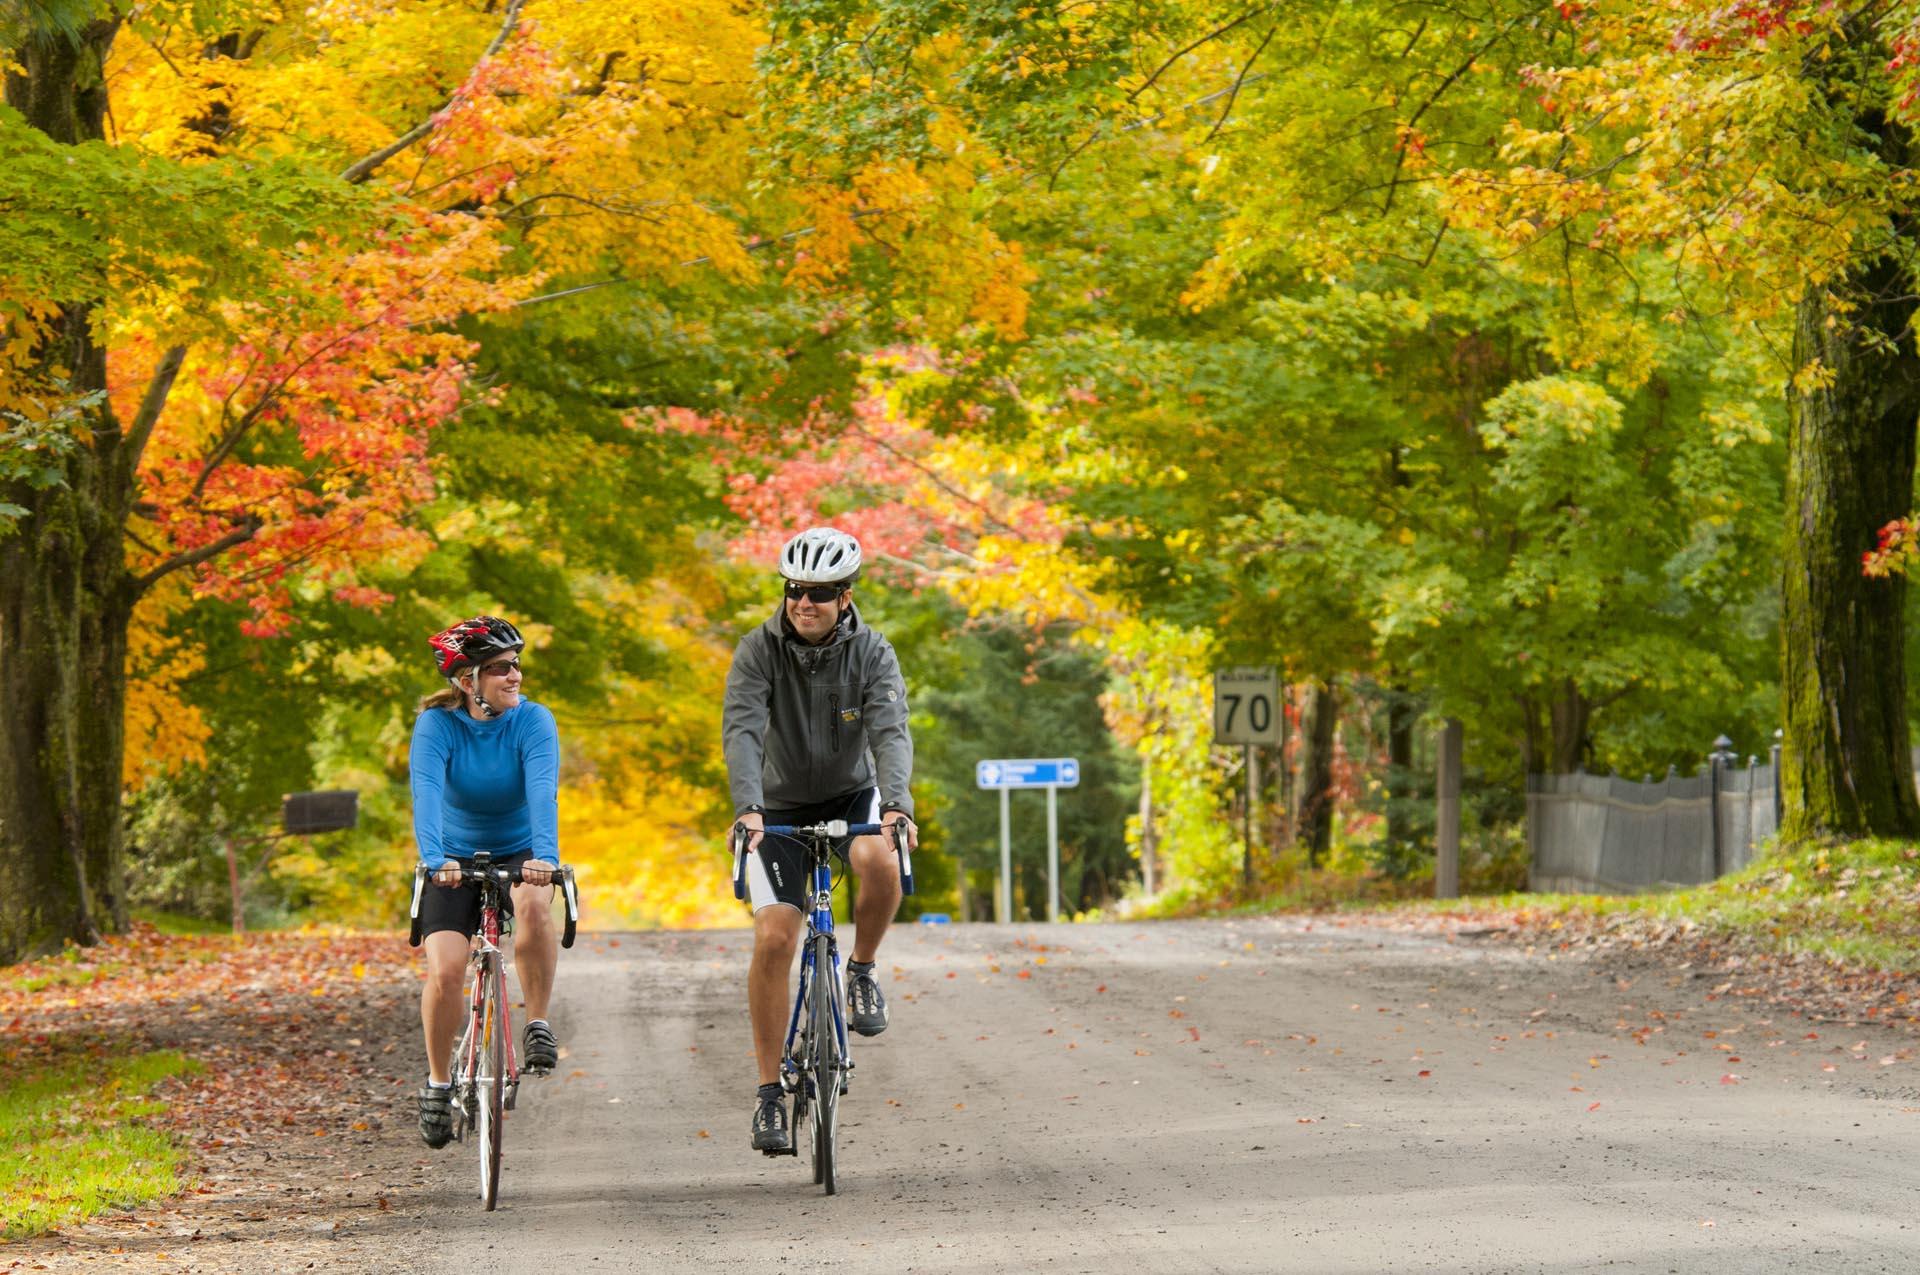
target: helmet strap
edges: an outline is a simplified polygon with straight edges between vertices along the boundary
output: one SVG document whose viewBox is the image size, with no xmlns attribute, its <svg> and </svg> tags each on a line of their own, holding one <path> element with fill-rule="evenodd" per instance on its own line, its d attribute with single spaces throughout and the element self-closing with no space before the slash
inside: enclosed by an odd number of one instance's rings
<svg viewBox="0 0 1920 1275">
<path fill-rule="evenodd" d="M 461 688 L 479 708 L 481 717 L 488 720 L 498 716 L 498 712 L 480 691 L 480 672 L 478 666 L 471 666 L 469 670 L 472 681 L 471 690 L 466 687 Z"/>
</svg>

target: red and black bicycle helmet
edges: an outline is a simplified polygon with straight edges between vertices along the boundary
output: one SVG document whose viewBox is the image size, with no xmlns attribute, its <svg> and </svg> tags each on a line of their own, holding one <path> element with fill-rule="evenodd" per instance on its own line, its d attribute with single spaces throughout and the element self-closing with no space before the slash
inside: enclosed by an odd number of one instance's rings
<svg viewBox="0 0 1920 1275">
<path fill-rule="evenodd" d="M 438 673 L 449 678 L 466 669 L 485 662 L 496 655 L 517 652 L 525 648 L 525 641 L 515 626 L 507 620 L 485 614 L 456 624 L 429 638 Z"/>
</svg>

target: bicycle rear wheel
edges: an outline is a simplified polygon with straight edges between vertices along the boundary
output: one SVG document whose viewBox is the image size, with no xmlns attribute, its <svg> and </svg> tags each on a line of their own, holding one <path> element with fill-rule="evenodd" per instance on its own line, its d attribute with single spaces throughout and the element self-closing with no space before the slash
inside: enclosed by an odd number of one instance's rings
<svg viewBox="0 0 1920 1275">
<path fill-rule="evenodd" d="M 840 1089 L 841 1057 L 836 1021 L 837 985 L 828 935 L 816 935 L 810 1011 L 814 1046 L 812 1055 L 815 1102 L 813 1118 L 813 1176 L 828 1195 L 837 1193 L 836 1166 L 837 1103 Z"/>
<path fill-rule="evenodd" d="M 483 956 L 480 974 L 482 1003 L 481 1036 L 477 1053 L 478 1142 L 481 1199 L 486 1210 L 491 1212 L 497 1205 L 502 1143 L 503 1108 L 505 1084 L 505 1025 L 501 1007 L 503 988 L 499 953 L 490 951 Z"/>
</svg>

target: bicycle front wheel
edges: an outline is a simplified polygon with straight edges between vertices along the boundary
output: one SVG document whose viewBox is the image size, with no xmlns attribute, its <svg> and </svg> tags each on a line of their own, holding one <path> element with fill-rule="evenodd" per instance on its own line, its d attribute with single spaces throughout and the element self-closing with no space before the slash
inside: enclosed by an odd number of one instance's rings
<svg viewBox="0 0 1920 1275">
<path fill-rule="evenodd" d="M 505 1023 L 502 1005 L 504 988 L 499 953 L 490 951 L 484 955 L 479 976 L 481 980 L 482 1016 L 477 1068 L 478 1144 L 481 1200 L 487 1212 L 495 1209 L 497 1204 L 502 1145 L 503 1110 L 505 1086 Z"/>
<path fill-rule="evenodd" d="M 813 982 L 810 992 L 811 1023 L 814 1046 L 812 1053 L 815 1106 L 813 1117 L 813 1176 L 828 1195 L 836 1194 L 836 1141 L 837 1107 L 841 1078 L 841 1046 L 836 1023 L 839 992 L 828 935 L 818 935 L 815 939 Z"/>
</svg>

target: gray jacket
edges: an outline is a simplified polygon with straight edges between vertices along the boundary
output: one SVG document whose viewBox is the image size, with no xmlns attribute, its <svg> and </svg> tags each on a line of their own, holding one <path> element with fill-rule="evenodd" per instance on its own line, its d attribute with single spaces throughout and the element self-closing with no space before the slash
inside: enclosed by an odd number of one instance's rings
<svg viewBox="0 0 1920 1275">
<path fill-rule="evenodd" d="M 883 636 L 863 624 L 851 603 L 838 628 L 821 645 L 810 645 L 791 631 L 782 610 L 747 635 L 736 649 L 727 682 L 723 713 L 723 744 L 736 816 L 755 805 L 789 808 L 820 802 L 865 788 L 878 787 L 883 808 L 914 812 L 910 790 L 913 750 L 909 733 L 906 689 L 894 650 Z"/>
</svg>

